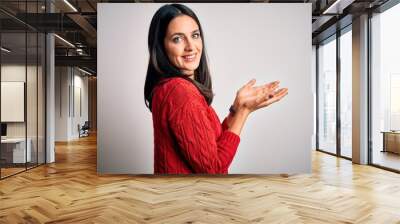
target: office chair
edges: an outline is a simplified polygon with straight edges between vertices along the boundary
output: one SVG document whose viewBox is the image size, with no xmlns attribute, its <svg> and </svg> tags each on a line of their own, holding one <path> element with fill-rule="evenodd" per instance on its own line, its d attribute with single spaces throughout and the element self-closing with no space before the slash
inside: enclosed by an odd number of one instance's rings
<svg viewBox="0 0 400 224">
<path fill-rule="evenodd" d="M 84 125 L 81 128 L 79 124 L 78 125 L 79 134 L 79 138 L 82 137 L 86 137 L 90 134 L 88 132 L 90 128 L 89 121 L 85 121 Z"/>
</svg>

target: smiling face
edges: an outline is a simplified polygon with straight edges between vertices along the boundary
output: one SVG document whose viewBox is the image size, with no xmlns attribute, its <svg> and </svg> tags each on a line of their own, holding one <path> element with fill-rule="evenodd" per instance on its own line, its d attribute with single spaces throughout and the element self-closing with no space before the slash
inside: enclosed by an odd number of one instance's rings
<svg viewBox="0 0 400 224">
<path fill-rule="evenodd" d="M 183 74 L 188 76 L 193 79 L 194 77 L 194 71 L 198 68 L 200 61 L 203 46 L 199 27 L 194 19 L 187 15 L 183 15 L 175 18 L 169 23 L 164 40 L 164 45 L 169 61 L 176 67 L 181 70 Z"/>
</svg>

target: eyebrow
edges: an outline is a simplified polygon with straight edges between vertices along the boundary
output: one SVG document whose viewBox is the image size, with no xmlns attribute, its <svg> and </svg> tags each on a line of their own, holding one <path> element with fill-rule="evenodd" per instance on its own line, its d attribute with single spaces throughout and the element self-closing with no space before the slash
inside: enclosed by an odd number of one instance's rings
<svg viewBox="0 0 400 224">
<path fill-rule="evenodd" d="M 170 36 L 179 35 L 181 36 L 185 34 L 183 33 L 174 33 Z M 196 32 L 199 32 L 199 29 L 192 31 L 192 34 Z"/>
</svg>

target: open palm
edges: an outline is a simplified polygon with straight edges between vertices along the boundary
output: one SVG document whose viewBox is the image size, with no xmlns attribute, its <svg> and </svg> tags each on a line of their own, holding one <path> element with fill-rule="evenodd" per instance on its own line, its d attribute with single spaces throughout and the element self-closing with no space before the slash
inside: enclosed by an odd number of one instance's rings
<svg viewBox="0 0 400 224">
<path fill-rule="evenodd" d="M 254 86 L 257 80 L 253 79 L 246 84 L 238 90 L 234 105 L 237 109 L 245 109 L 251 112 L 261 108 L 266 107 L 280 100 L 288 94 L 288 89 L 284 88 L 278 89 L 279 85 L 279 81 L 275 81 L 270 83 L 258 86 Z"/>
</svg>

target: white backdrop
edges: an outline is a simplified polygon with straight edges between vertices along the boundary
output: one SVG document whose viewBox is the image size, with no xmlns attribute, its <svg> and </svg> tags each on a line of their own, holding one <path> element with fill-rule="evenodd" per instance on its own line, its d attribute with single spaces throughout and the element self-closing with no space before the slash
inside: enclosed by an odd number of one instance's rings
<svg viewBox="0 0 400 224">
<path fill-rule="evenodd" d="M 228 173 L 247 174 L 298 173 L 311 172 L 311 158 L 313 127 L 313 100 L 311 68 L 311 4 L 221 3 L 191 3 L 186 5 L 196 13 L 204 30 L 205 45 L 208 55 L 215 95 L 213 106 L 222 121 L 228 113 L 228 108 L 233 102 L 236 90 L 252 78 L 256 78 L 258 84 L 280 79 L 281 87 L 289 87 L 289 94 L 281 101 L 269 107 L 251 114 L 242 132 L 240 145 Z M 98 146 L 98 160 L 97 165 L 99 173 L 153 174 L 153 128 L 151 115 L 144 103 L 143 89 L 148 61 L 147 39 L 150 22 L 156 10 L 164 4 L 146 3 L 124 4 L 100 3 L 98 7 Z"/>
</svg>

